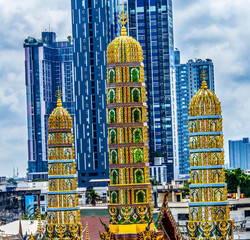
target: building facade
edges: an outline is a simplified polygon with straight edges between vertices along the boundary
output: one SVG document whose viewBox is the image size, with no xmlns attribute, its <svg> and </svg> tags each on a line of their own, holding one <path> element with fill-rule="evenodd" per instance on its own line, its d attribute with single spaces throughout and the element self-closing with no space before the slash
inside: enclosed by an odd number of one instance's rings
<svg viewBox="0 0 250 240">
<path fill-rule="evenodd" d="M 25 79 L 27 102 L 27 119 L 28 141 L 28 179 L 47 179 L 48 175 L 47 170 L 48 166 L 47 165 L 47 128 L 49 115 L 56 105 L 55 91 L 59 88 L 63 94 L 63 105 L 70 113 L 74 120 L 75 108 L 73 76 L 73 46 L 70 38 L 66 41 L 56 42 L 56 34 L 53 32 L 42 32 L 42 39 L 36 39 L 32 37 L 28 37 L 24 42 L 25 60 Z"/>
<path fill-rule="evenodd" d="M 202 239 L 233 239 L 233 222 L 230 217 L 229 203 L 227 199 L 227 185 L 225 181 L 224 155 L 221 108 L 221 104 L 215 94 L 207 87 L 205 70 L 202 71 L 202 85 L 191 101 L 189 107 L 189 132 L 190 154 L 190 176 L 191 184 L 189 185 L 190 193 L 189 214 L 189 221 L 187 227 L 189 239 L 195 240 Z"/>
<path fill-rule="evenodd" d="M 142 47 L 143 51 L 145 74 L 145 79 L 147 91 L 148 117 L 149 146 L 150 160 L 150 164 L 153 165 L 155 153 L 161 153 L 164 158 L 164 165 L 166 165 L 168 174 L 167 177 L 168 182 L 175 178 L 178 178 L 179 169 L 178 158 L 177 125 L 176 110 L 175 87 L 174 64 L 173 24 L 172 7 L 172 0 L 161 0 L 157 1 L 139 0 L 128 0 L 126 1 L 129 18 L 128 27 L 128 32 L 130 36 L 138 40 Z"/>
<path fill-rule="evenodd" d="M 179 171 L 180 175 L 185 175 L 189 174 L 189 169 L 190 165 L 189 158 L 189 141 L 188 118 L 188 107 L 190 102 L 192 98 L 195 94 L 201 87 L 202 81 L 201 74 L 204 68 L 206 76 L 206 81 L 209 88 L 214 92 L 214 72 L 213 63 L 210 59 L 204 60 L 199 59 L 195 61 L 190 59 L 186 64 L 180 64 L 180 51 L 175 49 L 175 64 L 176 86 L 176 96 L 177 108 L 178 130 L 178 145 L 179 167 Z"/>
<path fill-rule="evenodd" d="M 229 140 L 229 162 L 230 168 L 236 169 L 234 168 L 240 168 L 243 170 L 245 170 L 250 169 L 250 145 L 249 138 L 244 138 L 241 140 Z"/>
<path fill-rule="evenodd" d="M 123 4 L 125 4 L 124 8 L 127 9 L 129 18 L 128 29 L 128 34 L 139 41 L 144 51 L 145 81 L 148 94 L 147 99 L 148 108 L 149 148 L 151 165 L 153 162 L 154 152 L 161 153 L 165 160 L 164 163 L 167 167 L 169 183 L 174 177 L 174 170 L 176 177 L 179 172 L 178 156 L 177 125 L 175 98 L 174 56 L 173 37 L 172 8 L 172 0 L 162 0 L 158 2 L 153 2 L 140 0 L 116 1 L 91 1 L 72 0 L 72 24 L 74 43 L 74 60 L 75 64 L 76 119 L 78 119 L 76 126 L 77 139 L 76 144 L 78 154 L 77 158 L 79 169 L 79 186 L 89 186 L 89 181 L 93 178 L 107 178 L 108 161 L 107 144 L 107 136 L 106 132 L 107 124 L 105 110 L 105 82 L 106 56 L 105 58 L 107 44 L 120 32 L 117 18 L 117 14 Z"/>
<path fill-rule="evenodd" d="M 95 179 L 108 179 L 108 158 L 106 104 L 106 96 L 105 92 L 106 86 L 106 50 L 109 42 L 114 38 L 116 30 L 115 18 L 116 8 L 116 1 L 92 0 L 87 1 L 77 0 L 72 0 L 72 25 L 74 45 L 75 81 L 76 113 L 76 158 L 78 165 L 78 181 L 80 187 L 86 187 L 91 186 L 90 180 Z"/>
</svg>

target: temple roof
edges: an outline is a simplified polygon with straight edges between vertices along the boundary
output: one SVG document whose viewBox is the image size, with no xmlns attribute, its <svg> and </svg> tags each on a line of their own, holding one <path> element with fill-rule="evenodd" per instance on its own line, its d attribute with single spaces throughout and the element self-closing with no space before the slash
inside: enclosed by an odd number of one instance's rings
<svg viewBox="0 0 250 240">
<path fill-rule="evenodd" d="M 201 75 L 202 79 L 203 79 L 201 89 L 199 89 L 192 99 L 189 106 L 189 116 L 194 116 L 213 115 L 221 115 L 221 107 L 220 102 L 216 95 L 209 89 L 208 89 L 206 81 L 206 75 L 203 68 L 203 71 Z"/>
<path fill-rule="evenodd" d="M 133 38 L 127 35 L 125 24 L 128 20 L 127 17 L 127 13 L 123 12 L 124 13 L 120 13 L 120 16 L 117 16 L 122 20 L 119 20 L 123 25 L 121 32 L 121 36 L 120 37 L 116 37 L 109 45 L 107 49 L 107 64 L 111 63 L 132 62 L 143 62 L 143 52 L 140 43 Z"/>
<path fill-rule="evenodd" d="M 49 118 L 48 126 L 49 124 L 49 129 L 71 129 L 72 127 L 72 119 L 70 115 L 66 109 L 62 107 L 62 104 L 61 99 L 59 96 L 57 102 L 57 107 L 54 109 Z"/>
</svg>

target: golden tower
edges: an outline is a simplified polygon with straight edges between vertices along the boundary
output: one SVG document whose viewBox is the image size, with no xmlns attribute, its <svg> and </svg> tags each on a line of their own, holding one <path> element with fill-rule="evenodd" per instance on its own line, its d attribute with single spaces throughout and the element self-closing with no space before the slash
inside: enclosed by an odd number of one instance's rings
<svg viewBox="0 0 250 240">
<path fill-rule="evenodd" d="M 207 88 L 205 72 L 203 68 L 202 76 L 203 80 L 201 89 L 195 95 L 191 101 L 189 108 L 189 134 L 190 156 L 190 172 L 191 184 L 189 185 L 190 191 L 189 216 L 189 221 L 187 225 L 187 229 L 189 234 L 189 238 L 193 240 L 204 239 L 219 239 L 224 240 L 233 238 L 233 221 L 230 220 L 229 205 L 227 198 L 227 186 L 225 182 L 224 157 L 222 124 L 221 107 L 219 100 L 213 92 Z"/>
<path fill-rule="evenodd" d="M 143 56 L 142 48 L 139 43 L 131 37 L 127 36 L 125 25 L 127 21 L 127 14 L 123 11 L 119 17 L 122 24 L 121 36 L 114 39 L 109 45 L 107 51 L 107 105 L 109 156 L 110 179 L 109 194 L 109 208 L 110 220 L 109 230 L 113 235 L 113 239 L 125 239 L 129 240 L 136 239 L 147 239 L 146 235 L 152 239 L 161 239 L 160 233 L 156 233 L 152 222 L 153 206 L 151 194 L 151 186 L 149 176 L 148 147 L 147 118 L 146 92 L 144 75 Z M 107 239 L 103 232 L 102 239 Z"/>
<path fill-rule="evenodd" d="M 55 108 L 49 118 L 48 129 L 48 183 L 49 187 L 48 196 L 48 210 L 46 232 L 46 239 L 82 239 L 82 226 L 80 222 L 80 212 L 78 199 L 75 158 L 72 123 L 72 119 L 67 110 L 62 107 L 61 95 L 58 89 L 57 97 L 58 95 L 57 108 Z"/>
</svg>

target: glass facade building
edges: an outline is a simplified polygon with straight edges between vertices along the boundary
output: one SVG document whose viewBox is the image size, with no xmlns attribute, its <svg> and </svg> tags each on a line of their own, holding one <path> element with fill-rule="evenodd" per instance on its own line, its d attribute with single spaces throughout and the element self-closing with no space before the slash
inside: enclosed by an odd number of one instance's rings
<svg viewBox="0 0 250 240">
<path fill-rule="evenodd" d="M 229 162 L 230 168 L 234 168 L 233 169 L 237 168 L 241 168 L 242 170 L 246 170 L 250 169 L 250 145 L 249 138 L 244 138 L 241 140 L 229 140 Z"/>
<path fill-rule="evenodd" d="M 72 25 L 74 48 L 73 55 L 74 60 L 76 111 L 76 158 L 78 165 L 78 183 L 80 187 L 87 187 L 91 186 L 93 180 L 97 180 L 99 186 L 107 184 L 100 180 L 109 178 L 108 159 L 107 129 L 106 108 L 106 51 L 109 42 L 114 39 L 117 28 L 117 24 L 115 24 L 116 14 L 116 7 L 117 5 L 115 1 L 93 0 L 84 1 L 80 0 L 71 0 L 72 16 Z"/>
<path fill-rule="evenodd" d="M 169 183 L 173 179 L 178 177 L 179 170 L 178 157 L 177 125 L 176 110 L 175 87 L 174 64 L 173 22 L 172 9 L 172 0 L 158 0 L 154 1 L 144 0 L 125 0 L 129 17 L 128 28 L 129 35 L 138 40 L 142 46 L 144 57 L 145 78 L 147 90 L 148 118 L 149 148 L 151 165 L 153 165 L 155 155 L 159 156 L 159 152 L 164 158 L 164 163 L 167 167 L 167 180 Z"/>
<path fill-rule="evenodd" d="M 106 1 L 102 0 L 92 1 L 72 0 L 72 24 L 74 43 L 75 78 L 76 112 L 76 139 L 78 170 L 78 180 L 80 186 L 90 186 L 89 181 L 92 179 L 108 179 L 108 167 L 106 105 L 105 99 L 106 75 L 106 51 L 108 43 L 117 36 L 120 29 L 120 24 L 117 20 L 117 13 L 122 10 L 122 3 L 129 16 L 129 21 L 127 25 L 128 34 L 140 42 L 142 46 L 144 55 L 145 78 L 147 89 L 148 118 L 149 134 L 149 149 L 152 165 L 155 152 L 165 157 L 164 165 L 167 166 L 168 178 L 169 183 L 179 173 L 177 132 L 176 104 L 175 99 L 174 54 L 173 38 L 172 0 L 151 1 L 137 0 L 118 0 L 114 1 L 110 0 Z"/>
<path fill-rule="evenodd" d="M 25 60 L 25 79 L 27 102 L 27 119 L 28 141 L 28 179 L 47 179 L 48 175 L 47 158 L 47 146 L 48 118 L 52 111 L 56 106 L 57 99 L 55 94 L 58 89 L 62 92 L 63 107 L 72 115 L 74 123 L 75 103 L 73 79 L 73 45 L 70 38 L 66 41 L 56 41 L 56 34 L 53 32 L 42 32 L 42 39 L 36 39 L 32 37 L 28 37 L 24 42 Z"/>
<path fill-rule="evenodd" d="M 201 76 L 201 72 L 204 70 L 206 74 L 206 81 L 208 86 L 214 93 L 214 70 L 212 61 L 209 59 L 203 61 L 199 59 L 195 61 L 190 59 L 186 64 L 180 64 L 180 51 L 175 49 L 175 64 L 176 86 L 176 94 L 178 127 L 178 145 L 179 167 L 179 175 L 188 175 L 190 166 L 189 155 L 189 131 L 188 124 L 189 104 L 192 98 L 195 94 L 201 87 L 202 81 Z"/>
</svg>

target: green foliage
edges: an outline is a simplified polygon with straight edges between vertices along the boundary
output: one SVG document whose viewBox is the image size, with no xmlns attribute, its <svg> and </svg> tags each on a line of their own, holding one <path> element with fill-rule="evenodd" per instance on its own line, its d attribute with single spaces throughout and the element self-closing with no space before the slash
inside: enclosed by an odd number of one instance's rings
<svg viewBox="0 0 250 240">
<path fill-rule="evenodd" d="M 246 174 L 239 168 L 238 168 L 231 171 L 227 170 L 225 170 L 225 174 L 228 191 L 230 193 L 236 193 L 237 191 L 237 187 L 240 187 L 241 193 L 244 193 L 245 197 L 250 197 L 250 176 Z"/>
<path fill-rule="evenodd" d="M 68 36 L 67 38 L 68 42 L 72 43 L 72 36 Z"/>
<path fill-rule="evenodd" d="M 22 215 L 21 219 L 26 220 L 32 220 L 36 219 L 37 215 L 37 214 L 34 210 L 34 208 L 31 208 L 31 205 L 29 205 L 28 204 L 27 209 L 23 215 Z"/>
<path fill-rule="evenodd" d="M 183 188 L 189 188 L 189 186 L 191 183 L 191 181 L 186 181 Z"/>
<path fill-rule="evenodd" d="M 101 199 L 100 195 L 96 193 L 94 189 L 91 190 L 91 191 L 87 193 L 87 204 L 89 204 L 89 203 L 93 205 L 94 206 L 97 204 L 95 203 Z"/>
<path fill-rule="evenodd" d="M 13 185 L 17 185 L 17 183 L 14 178 L 9 178 L 7 181 L 7 183 Z"/>
<path fill-rule="evenodd" d="M 152 186 L 161 185 L 159 181 L 157 181 L 155 177 L 153 178 L 152 179 L 151 177 L 150 182 Z"/>
<path fill-rule="evenodd" d="M 189 193 L 189 186 L 191 183 L 191 181 L 186 181 L 183 188 L 182 187 L 183 190 L 182 195 L 183 199 L 185 199 L 187 195 L 188 197 Z"/>
<path fill-rule="evenodd" d="M 46 179 L 36 178 L 38 179 L 33 179 L 32 182 L 43 182 L 48 181 Z"/>
<path fill-rule="evenodd" d="M 32 213 L 32 211 L 35 209 L 30 207 L 32 206 L 30 205 L 28 205 L 27 210 L 21 217 L 22 220 L 37 220 L 38 218 L 38 209 Z M 45 220 L 46 218 L 46 214 L 40 214 L 41 216 L 41 220 Z"/>
</svg>

